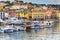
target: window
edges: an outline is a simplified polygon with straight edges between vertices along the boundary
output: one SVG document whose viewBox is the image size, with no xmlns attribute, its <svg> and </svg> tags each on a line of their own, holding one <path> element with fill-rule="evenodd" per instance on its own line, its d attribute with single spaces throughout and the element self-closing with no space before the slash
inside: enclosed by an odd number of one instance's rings
<svg viewBox="0 0 60 40">
<path fill-rule="evenodd" d="M 34 18 L 44 18 L 44 15 L 42 14 L 34 14 Z"/>
<path fill-rule="evenodd" d="M 39 15 L 40 18 L 44 18 L 44 15 L 42 14 Z"/>
</svg>

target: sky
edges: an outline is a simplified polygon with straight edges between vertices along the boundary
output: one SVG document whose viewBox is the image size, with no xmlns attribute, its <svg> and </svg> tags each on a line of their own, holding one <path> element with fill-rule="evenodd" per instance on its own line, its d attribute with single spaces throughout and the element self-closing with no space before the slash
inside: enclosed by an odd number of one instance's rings
<svg viewBox="0 0 60 40">
<path fill-rule="evenodd" d="M 22 0 L 25 2 L 30 2 L 40 4 L 60 4 L 60 0 Z M 11 2 L 15 0 L 10 0 Z M 7 0 L 2 0 L 4 1 L 5 1 Z M 0 0 L 0 1 L 1 1 L 1 0 Z"/>
<path fill-rule="evenodd" d="M 24 0 L 22 1 L 29 2 L 40 4 L 60 4 L 60 0 Z"/>
</svg>

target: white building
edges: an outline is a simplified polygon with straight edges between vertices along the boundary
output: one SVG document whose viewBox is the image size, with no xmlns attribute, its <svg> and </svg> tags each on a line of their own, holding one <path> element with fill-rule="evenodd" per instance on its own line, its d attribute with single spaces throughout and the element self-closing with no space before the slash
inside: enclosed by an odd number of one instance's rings
<svg viewBox="0 0 60 40">
<path fill-rule="evenodd" d="M 29 7 L 26 5 L 14 5 L 9 8 L 11 9 L 19 9 L 24 8 L 22 9 L 27 9 Z"/>
<path fill-rule="evenodd" d="M 8 4 L 3 1 L 0 1 L 0 6 L 4 6 Z"/>
<path fill-rule="evenodd" d="M 0 12 L 0 19 L 7 18 L 8 18 L 9 14 L 8 12 Z"/>
</svg>

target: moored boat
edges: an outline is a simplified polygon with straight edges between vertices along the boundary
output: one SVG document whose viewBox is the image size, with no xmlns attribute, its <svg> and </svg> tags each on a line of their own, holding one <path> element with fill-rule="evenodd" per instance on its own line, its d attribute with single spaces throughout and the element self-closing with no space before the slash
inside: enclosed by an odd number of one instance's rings
<svg viewBox="0 0 60 40">
<path fill-rule="evenodd" d="M 52 26 L 54 23 L 54 21 L 32 21 L 31 24 L 31 28 L 41 28 L 52 27 Z"/>
<path fill-rule="evenodd" d="M 4 32 L 6 33 L 10 33 L 14 32 L 15 28 L 13 26 L 9 26 L 9 25 L 5 27 L 4 28 Z"/>
<path fill-rule="evenodd" d="M 4 32 L 3 29 L 0 28 L 0 33 L 3 33 Z"/>
<path fill-rule="evenodd" d="M 20 26 L 15 28 L 19 31 L 25 31 L 26 30 L 26 26 Z"/>
</svg>

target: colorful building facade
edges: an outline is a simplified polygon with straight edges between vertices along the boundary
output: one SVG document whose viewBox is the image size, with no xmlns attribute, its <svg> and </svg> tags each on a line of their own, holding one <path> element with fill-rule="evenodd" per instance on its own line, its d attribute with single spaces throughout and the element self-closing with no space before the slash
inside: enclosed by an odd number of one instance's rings
<svg viewBox="0 0 60 40">
<path fill-rule="evenodd" d="M 32 15 L 33 20 L 34 18 L 41 19 L 41 18 L 45 19 L 46 12 L 44 11 L 34 11 L 33 10 Z"/>
<path fill-rule="evenodd" d="M 60 18 L 60 10 L 58 10 L 56 11 L 57 17 L 59 20 Z"/>
</svg>

